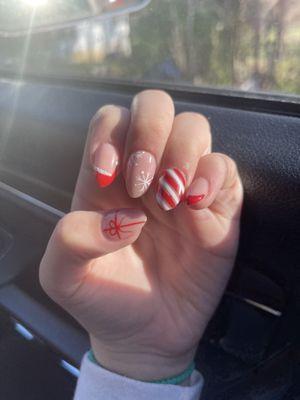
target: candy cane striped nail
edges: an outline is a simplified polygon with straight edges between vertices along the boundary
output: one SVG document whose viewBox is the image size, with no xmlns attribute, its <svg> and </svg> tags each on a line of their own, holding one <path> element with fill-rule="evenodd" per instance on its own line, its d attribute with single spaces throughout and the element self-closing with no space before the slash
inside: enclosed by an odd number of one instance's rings
<svg viewBox="0 0 300 400">
<path fill-rule="evenodd" d="M 161 208 L 166 211 L 173 209 L 179 204 L 183 196 L 185 191 L 186 179 L 184 174 L 177 168 L 169 168 L 163 172 L 162 176 L 159 178 L 156 196 L 156 200 Z"/>
</svg>

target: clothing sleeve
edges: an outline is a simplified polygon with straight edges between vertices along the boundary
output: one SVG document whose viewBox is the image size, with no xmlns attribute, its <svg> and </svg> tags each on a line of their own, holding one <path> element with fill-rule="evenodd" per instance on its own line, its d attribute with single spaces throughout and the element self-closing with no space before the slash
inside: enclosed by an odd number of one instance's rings
<svg viewBox="0 0 300 400">
<path fill-rule="evenodd" d="M 135 380 L 125 377 L 109 371 L 95 364 L 89 360 L 86 353 L 83 359 L 79 378 L 77 384 L 74 400 L 137 400 L 151 400 L 155 399 L 164 400 L 199 400 L 203 384 L 203 377 L 198 371 L 194 371 L 190 378 L 190 385 L 186 386 L 148 383 Z"/>
</svg>

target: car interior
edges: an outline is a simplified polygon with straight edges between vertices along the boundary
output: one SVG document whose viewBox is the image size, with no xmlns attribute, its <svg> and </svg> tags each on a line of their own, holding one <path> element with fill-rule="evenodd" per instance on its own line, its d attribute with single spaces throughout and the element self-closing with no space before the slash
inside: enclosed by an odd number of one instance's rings
<svg viewBox="0 0 300 400">
<path fill-rule="evenodd" d="M 44 58 L 39 65 L 20 66 L 20 59 L 15 56 L 26 41 L 22 27 L 14 32 L 4 25 L 0 16 L 0 50 L 7 62 L 0 65 L 0 360 L 0 399 L 72 399 L 83 355 L 89 348 L 88 336 L 82 327 L 43 292 L 38 279 L 38 267 L 53 228 L 61 217 L 69 211 L 90 120 L 99 108 L 107 103 L 129 107 L 133 96 L 145 88 L 165 89 L 174 99 L 176 112 L 193 111 L 204 114 L 210 122 L 213 136 L 213 149 L 227 154 L 236 160 L 245 189 L 239 250 L 233 274 L 224 296 L 199 345 L 196 360 L 197 367 L 205 377 L 205 385 L 201 400 L 295 400 L 300 399 L 300 192 L 300 91 L 299 74 L 290 67 L 296 89 L 276 90 L 247 91 L 224 85 L 193 84 L 178 77 L 169 64 L 145 70 L 149 79 L 115 77 L 116 72 L 102 71 L 100 58 L 93 65 L 94 75 L 79 72 L 78 62 L 68 75 L 68 68 L 62 60 L 56 62 L 61 73 L 46 73 Z M 30 63 L 35 63 L 38 37 L 49 38 L 49 48 L 55 44 L 62 29 L 74 30 L 74 22 L 63 27 L 38 25 L 31 43 Z M 153 0 L 131 10 L 126 9 L 133 4 L 122 3 L 122 14 L 110 16 L 98 22 L 104 25 L 132 18 L 135 24 L 139 14 L 160 6 Z M 291 12 L 300 16 L 297 2 L 264 1 L 270 6 L 281 3 L 290 4 Z M 8 50 L 15 42 L 14 61 L 8 61 Z M 298 67 L 300 43 L 298 34 L 297 41 Z M 209 2 L 191 1 L 203 6 Z M 166 70 L 173 77 L 165 79 Z"/>
</svg>

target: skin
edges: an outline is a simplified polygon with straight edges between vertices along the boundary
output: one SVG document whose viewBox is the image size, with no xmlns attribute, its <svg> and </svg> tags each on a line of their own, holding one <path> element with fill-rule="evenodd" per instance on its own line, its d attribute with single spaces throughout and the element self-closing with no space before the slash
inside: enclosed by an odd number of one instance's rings
<svg viewBox="0 0 300 400">
<path fill-rule="evenodd" d="M 40 281 L 47 294 L 78 320 L 89 333 L 93 350 L 97 359 L 105 368 L 132 378 L 151 381 L 180 374 L 192 361 L 199 341 L 221 298 L 233 267 L 238 245 L 240 212 L 243 194 L 241 182 L 234 161 L 222 154 L 211 153 L 211 137 L 209 124 L 204 116 L 194 113 L 185 113 L 175 116 L 173 101 L 165 92 L 150 90 L 139 93 L 134 99 L 130 110 L 115 106 L 106 106 L 100 109 L 91 122 L 87 141 L 72 204 L 72 211 L 59 222 L 53 233 L 40 266 Z M 162 170 L 171 166 L 180 168 L 186 174 L 188 187 L 198 176 L 208 181 L 208 192 L 203 200 L 192 208 L 183 203 L 173 210 L 167 212 L 160 209 L 155 201 L 155 186 Z M 154 155 L 158 166 L 155 179 L 146 194 L 137 199 L 131 199 L 126 191 L 125 178 L 126 163 L 131 153 L 138 150 L 148 151 Z M 124 207 L 142 210 L 146 223 L 143 228 L 137 227 L 133 236 L 125 240 L 109 240 L 101 233 L 101 223 L 105 211 Z M 119 176 L 113 184 L 103 189 L 97 187 L 92 169 L 94 154 L 100 143 L 112 143 L 118 150 L 120 158 Z"/>
</svg>

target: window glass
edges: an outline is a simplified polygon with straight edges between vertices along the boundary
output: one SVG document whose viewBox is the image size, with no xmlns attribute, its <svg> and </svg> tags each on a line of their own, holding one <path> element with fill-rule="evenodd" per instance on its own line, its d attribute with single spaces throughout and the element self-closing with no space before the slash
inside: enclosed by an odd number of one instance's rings
<svg viewBox="0 0 300 400">
<path fill-rule="evenodd" d="M 54 31 L 35 34 L 30 37 L 0 38 L 0 69 L 4 70 L 52 75 L 85 78 L 97 80 L 106 79 L 146 82 L 164 82 L 199 87 L 227 88 L 253 92 L 273 92 L 300 95 L 300 0 L 153 0 L 141 10 L 124 15 L 97 20 L 88 20 L 71 27 Z"/>
</svg>

